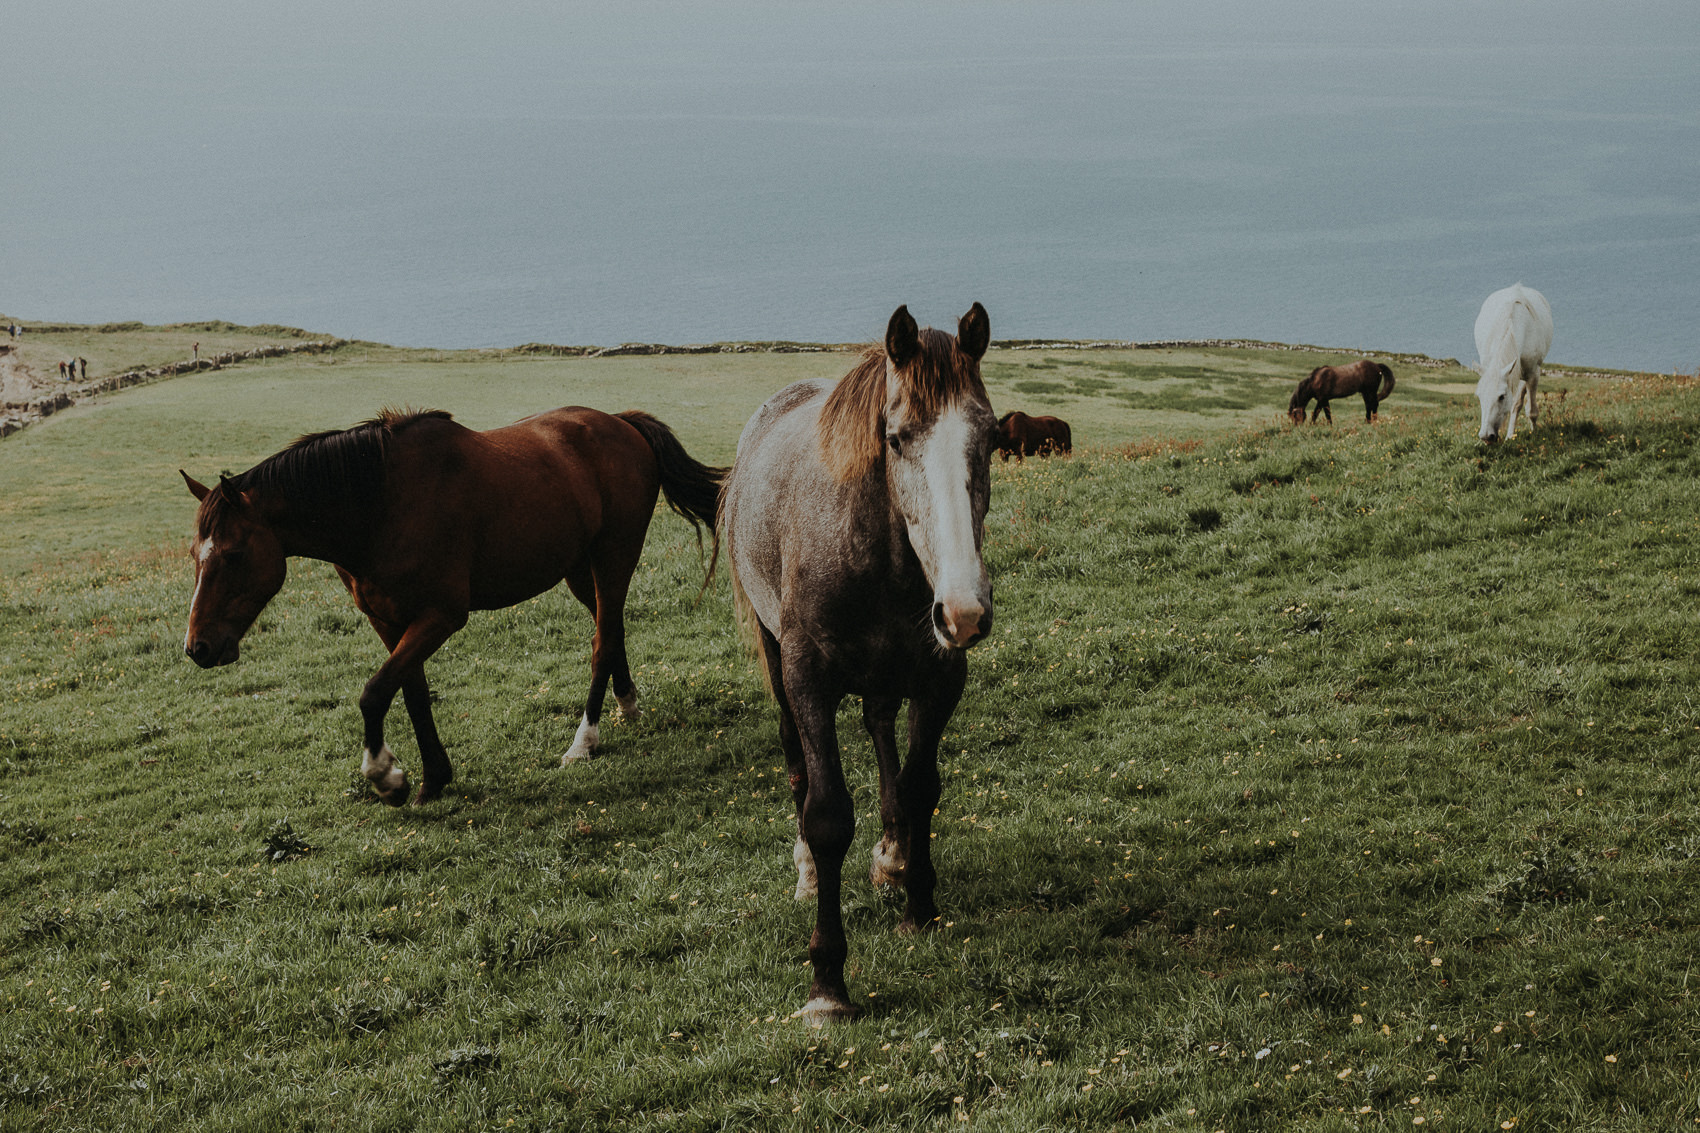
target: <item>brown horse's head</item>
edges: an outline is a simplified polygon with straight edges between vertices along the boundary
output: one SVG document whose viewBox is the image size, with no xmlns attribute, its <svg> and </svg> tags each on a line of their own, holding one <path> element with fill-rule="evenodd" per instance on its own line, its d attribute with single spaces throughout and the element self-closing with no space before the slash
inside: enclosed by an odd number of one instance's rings
<svg viewBox="0 0 1700 1133">
<path fill-rule="evenodd" d="M 1290 400 L 1287 414 L 1294 424 L 1303 424 L 1306 411 L 1311 400 L 1316 396 L 1315 391 L 1317 377 L 1323 368 L 1319 367 L 1300 382 Z"/>
<path fill-rule="evenodd" d="M 259 512 L 250 496 L 238 490 L 227 477 L 211 489 L 180 471 L 191 493 L 200 501 L 195 536 L 189 548 L 195 571 L 195 583 L 184 647 L 189 658 L 204 669 L 237 661 L 240 640 L 283 584 L 286 574 L 286 559 L 280 539 Z"/>
<path fill-rule="evenodd" d="M 1009 411 L 999 417 L 996 423 L 996 443 L 999 454 L 1005 461 L 1011 455 L 1020 455 L 1022 450 L 1019 426 L 1027 417 L 1019 411 Z"/>
</svg>

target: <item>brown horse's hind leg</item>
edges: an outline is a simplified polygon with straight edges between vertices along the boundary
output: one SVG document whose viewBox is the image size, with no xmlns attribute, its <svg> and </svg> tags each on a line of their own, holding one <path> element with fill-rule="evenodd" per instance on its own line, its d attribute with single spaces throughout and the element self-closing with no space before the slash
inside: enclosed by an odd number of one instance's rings
<svg viewBox="0 0 1700 1133">
<path fill-rule="evenodd" d="M 596 720 L 590 718 L 588 704 L 571 745 L 560 761 L 563 767 L 576 760 L 592 757 L 599 742 L 598 725 L 602 700 L 599 689 L 594 699 Z M 566 580 L 572 593 L 587 609 L 595 620 L 597 611 L 594 579 L 587 565 L 582 565 L 566 575 Z M 595 648 L 593 643 L 592 686 L 596 687 L 595 670 Z"/>
<path fill-rule="evenodd" d="M 562 765 L 591 756 L 599 743 L 599 722 L 608 684 L 612 678 L 615 695 L 623 717 L 630 720 L 638 715 L 636 687 L 630 673 L 625 641 L 624 604 L 642 544 L 643 531 L 637 532 L 635 553 L 608 557 L 609 561 L 593 561 L 589 571 L 576 571 L 568 576 L 568 583 L 576 597 L 594 612 L 596 625 L 592 651 L 592 677 L 581 722 L 570 749 L 562 756 Z"/>
<path fill-rule="evenodd" d="M 881 840 L 873 850 L 869 881 L 876 886 L 903 884 L 907 857 L 906 816 L 897 790 L 901 763 L 896 746 L 895 723 L 902 699 L 895 697 L 884 698 L 864 697 L 863 722 L 875 748 L 880 778 L 880 807 L 883 831 Z"/>
<path fill-rule="evenodd" d="M 430 703 L 430 690 L 422 669 L 419 673 L 404 680 L 402 690 L 405 706 L 413 726 L 422 764 L 422 783 L 413 801 L 417 804 L 429 803 L 439 798 L 453 777 L 453 769 L 436 729 Z"/>
</svg>

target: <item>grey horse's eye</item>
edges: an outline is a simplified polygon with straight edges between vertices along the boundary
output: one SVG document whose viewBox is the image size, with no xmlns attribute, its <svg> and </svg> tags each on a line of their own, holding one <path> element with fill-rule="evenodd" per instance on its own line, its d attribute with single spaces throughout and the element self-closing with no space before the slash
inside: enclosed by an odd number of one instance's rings
<svg viewBox="0 0 1700 1133">
<path fill-rule="evenodd" d="M 894 455 L 901 455 L 902 451 L 902 440 L 899 434 L 895 433 L 888 433 L 886 439 L 886 443 Z"/>
</svg>

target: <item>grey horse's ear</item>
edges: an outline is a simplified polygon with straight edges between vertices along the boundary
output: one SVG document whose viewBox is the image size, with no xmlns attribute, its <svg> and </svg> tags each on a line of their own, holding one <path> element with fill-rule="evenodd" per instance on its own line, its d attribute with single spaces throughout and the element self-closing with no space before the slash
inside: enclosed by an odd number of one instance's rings
<svg viewBox="0 0 1700 1133">
<path fill-rule="evenodd" d="M 180 469 L 180 473 L 192 495 L 199 501 L 204 500 L 211 490 L 210 488 L 191 477 L 185 471 Z"/>
<path fill-rule="evenodd" d="M 901 366 L 914 358 L 919 351 L 919 327 L 908 311 L 906 304 L 897 308 L 889 321 L 885 339 L 885 350 L 889 359 L 894 365 Z"/>
<path fill-rule="evenodd" d="M 958 341 L 960 349 L 969 356 L 977 360 L 982 358 L 989 346 L 990 340 L 989 315 L 981 304 L 976 301 L 967 313 L 959 320 Z"/>
</svg>

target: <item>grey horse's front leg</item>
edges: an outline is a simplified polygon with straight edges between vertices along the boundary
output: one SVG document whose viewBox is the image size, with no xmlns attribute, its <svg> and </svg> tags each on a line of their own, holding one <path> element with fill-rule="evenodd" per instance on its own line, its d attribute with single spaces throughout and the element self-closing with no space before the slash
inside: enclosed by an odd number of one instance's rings
<svg viewBox="0 0 1700 1133">
<path fill-rule="evenodd" d="M 936 872 L 931 857 L 931 821 L 942 793 L 938 764 L 939 745 L 947 725 L 962 695 L 966 677 L 966 661 L 959 654 L 945 665 L 931 686 L 911 699 L 909 713 L 909 751 L 895 786 L 902 818 L 900 847 L 906 861 L 903 877 L 908 903 L 898 931 L 915 932 L 935 927 L 938 917 L 935 901 Z"/>
<path fill-rule="evenodd" d="M 860 1014 L 850 1001 L 844 975 L 847 946 L 841 907 L 843 861 L 854 836 L 855 817 L 849 790 L 843 776 L 835 724 L 838 697 L 806 662 L 787 655 L 783 672 L 783 686 L 804 766 L 792 772 L 793 783 L 800 785 L 799 831 L 816 883 L 816 916 L 809 951 L 813 975 L 807 1001 L 796 1014 L 815 1027 Z"/>
<path fill-rule="evenodd" d="M 896 747 L 895 724 L 901 701 L 898 697 L 864 697 L 863 722 L 875 749 L 879 772 L 882 838 L 873 850 L 869 881 L 876 886 L 903 884 L 907 858 L 906 816 L 899 794 L 898 782 L 901 771 L 901 761 Z"/>
</svg>

